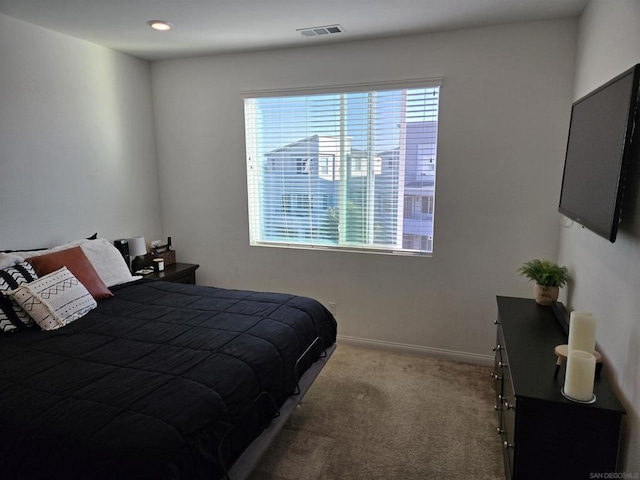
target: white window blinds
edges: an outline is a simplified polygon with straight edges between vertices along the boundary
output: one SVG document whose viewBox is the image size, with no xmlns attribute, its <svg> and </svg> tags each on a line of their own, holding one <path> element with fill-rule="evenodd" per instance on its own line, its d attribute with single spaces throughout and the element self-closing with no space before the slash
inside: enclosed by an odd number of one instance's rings
<svg viewBox="0 0 640 480">
<path fill-rule="evenodd" d="M 246 138 L 250 239 L 252 245 L 262 245 L 342 249 L 377 252 L 428 254 L 432 252 L 434 218 L 438 112 L 440 81 L 428 80 L 401 86 L 394 84 L 360 89 L 352 87 L 332 90 L 249 94 L 244 98 Z"/>
</svg>

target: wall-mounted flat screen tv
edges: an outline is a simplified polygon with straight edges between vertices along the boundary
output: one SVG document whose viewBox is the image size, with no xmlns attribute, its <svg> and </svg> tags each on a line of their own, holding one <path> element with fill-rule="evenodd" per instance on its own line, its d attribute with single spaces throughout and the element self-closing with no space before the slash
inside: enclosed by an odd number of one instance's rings
<svg viewBox="0 0 640 480">
<path fill-rule="evenodd" d="M 637 161 L 640 139 L 640 117 L 638 113 L 639 99 L 640 63 L 575 102 L 572 109 L 559 207 L 560 213 L 614 243 L 621 215 L 622 203 L 628 166 L 631 161 Z"/>
</svg>

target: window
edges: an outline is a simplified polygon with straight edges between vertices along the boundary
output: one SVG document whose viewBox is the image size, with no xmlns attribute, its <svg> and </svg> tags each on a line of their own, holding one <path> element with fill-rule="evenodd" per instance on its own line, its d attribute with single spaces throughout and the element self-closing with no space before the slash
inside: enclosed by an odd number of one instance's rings
<svg viewBox="0 0 640 480">
<path fill-rule="evenodd" d="M 435 170 L 435 166 L 434 162 L 435 158 L 435 143 L 429 143 L 427 144 L 418 144 L 417 147 L 418 174 L 425 177 L 433 174 Z"/>
<path fill-rule="evenodd" d="M 321 156 L 319 159 L 319 176 L 331 180 L 333 177 L 333 169 L 334 161 L 333 156 Z"/>
<path fill-rule="evenodd" d="M 434 197 L 432 196 L 422 196 L 421 199 L 421 207 L 422 205 L 421 213 L 424 214 L 428 214 L 432 215 L 434 211 Z"/>
<path fill-rule="evenodd" d="M 308 92 L 289 91 L 246 95 L 244 100 L 247 161 L 250 239 L 252 245 L 264 245 L 413 254 L 431 254 L 433 244 L 433 218 L 435 203 L 435 174 L 440 81 L 429 80 L 400 84 L 387 84 L 359 89 L 354 87 Z"/>
<path fill-rule="evenodd" d="M 282 197 L 282 211 L 284 216 L 306 217 L 310 215 L 310 210 L 313 204 L 312 198 L 306 193 L 296 193 L 294 194 L 284 194 Z"/>
<path fill-rule="evenodd" d="M 297 168 L 296 173 L 305 175 L 310 173 L 310 169 L 311 159 L 309 158 L 297 158 L 296 161 Z"/>
</svg>

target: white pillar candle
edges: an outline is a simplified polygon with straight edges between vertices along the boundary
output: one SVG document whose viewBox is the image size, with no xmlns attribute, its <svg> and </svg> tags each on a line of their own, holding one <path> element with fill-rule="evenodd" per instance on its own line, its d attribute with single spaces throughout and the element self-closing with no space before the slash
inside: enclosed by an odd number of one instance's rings
<svg viewBox="0 0 640 480">
<path fill-rule="evenodd" d="M 577 350 L 569 350 L 566 371 L 564 389 L 564 393 L 573 399 L 586 402 L 592 400 L 593 396 L 593 391 L 595 371 L 595 356 L 588 352 Z"/>
<path fill-rule="evenodd" d="M 568 346 L 568 350 L 580 350 L 592 353 L 595 351 L 596 317 L 588 312 L 573 311 L 570 316 Z"/>
</svg>

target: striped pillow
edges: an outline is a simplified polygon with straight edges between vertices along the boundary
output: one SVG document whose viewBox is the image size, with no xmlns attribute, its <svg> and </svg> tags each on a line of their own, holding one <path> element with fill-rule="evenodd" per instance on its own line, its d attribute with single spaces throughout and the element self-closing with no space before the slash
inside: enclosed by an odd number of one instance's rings
<svg viewBox="0 0 640 480">
<path fill-rule="evenodd" d="M 11 333 L 21 329 L 33 326 L 34 322 L 24 309 L 8 295 L 8 292 L 17 288 L 23 284 L 31 282 L 38 278 L 31 264 L 27 262 L 23 262 L 0 270 L 0 330 L 4 333 Z"/>
</svg>

